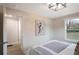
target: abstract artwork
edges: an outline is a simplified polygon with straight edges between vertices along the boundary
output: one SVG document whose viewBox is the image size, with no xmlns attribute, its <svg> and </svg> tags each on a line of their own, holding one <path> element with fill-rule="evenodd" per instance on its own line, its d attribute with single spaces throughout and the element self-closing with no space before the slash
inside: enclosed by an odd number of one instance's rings
<svg viewBox="0 0 79 59">
<path fill-rule="evenodd" d="M 36 20 L 35 23 L 35 34 L 36 36 L 40 35 L 44 35 L 45 33 L 45 22 L 41 20 Z"/>
</svg>

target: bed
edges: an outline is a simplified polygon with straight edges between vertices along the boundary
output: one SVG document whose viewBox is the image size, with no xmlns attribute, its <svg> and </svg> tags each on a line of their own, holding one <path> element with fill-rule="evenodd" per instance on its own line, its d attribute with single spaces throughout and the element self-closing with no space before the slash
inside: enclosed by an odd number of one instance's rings
<svg viewBox="0 0 79 59">
<path fill-rule="evenodd" d="M 74 52 L 76 44 L 66 42 L 62 41 L 55 40 L 51 40 L 51 41 L 46 42 L 40 45 L 35 46 L 29 49 L 28 48 L 27 55 L 74 55 Z"/>
</svg>

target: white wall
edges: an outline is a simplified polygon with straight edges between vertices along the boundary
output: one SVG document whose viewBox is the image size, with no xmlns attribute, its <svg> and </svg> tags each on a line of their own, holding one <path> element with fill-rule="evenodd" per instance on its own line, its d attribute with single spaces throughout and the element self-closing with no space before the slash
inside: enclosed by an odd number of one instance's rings
<svg viewBox="0 0 79 59">
<path fill-rule="evenodd" d="M 44 18 L 37 16 L 38 17 L 34 16 L 27 16 L 25 19 L 24 21 L 23 19 L 23 46 L 26 47 L 30 47 L 34 45 L 36 45 L 44 42 L 50 40 L 50 23 L 49 25 L 50 22 L 51 21 L 46 18 Z M 45 35 L 39 36 L 35 36 L 35 20 L 39 20 L 39 19 L 44 21 L 46 24 L 46 30 Z M 28 20 L 26 20 L 26 19 L 27 19 Z"/>
<path fill-rule="evenodd" d="M 51 40 L 51 34 L 50 34 L 52 30 L 50 24 L 51 26 L 51 20 L 48 18 L 40 16 L 34 13 L 31 13 L 31 11 L 29 12 L 23 12 L 21 11 L 8 8 L 7 8 L 6 12 L 7 14 L 11 14 L 15 16 L 21 17 L 22 18 L 21 25 L 21 31 L 22 35 L 21 33 L 22 37 L 21 35 L 22 40 L 21 38 L 21 44 L 23 48 L 23 50 L 27 50 L 26 49 L 35 45 L 36 45 L 40 44 L 49 40 Z M 45 22 L 46 26 L 46 28 L 45 26 L 46 30 L 45 35 L 39 36 L 35 36 L 35 20 L 43 20 Z M 52 36 L 53 36 L 53 35 L 52 34 Z"/>
<path fill-rule="evenodd" d="M 61 17 L 53 19 L 52 20 L 52 24 L 53 24 L 52 28 L 53 32 L 53 39 L 62 40 L 68 40 L 66 39 L 65 26 L 65 20 L 69 20 L 79 18 L 79 13 L 74 13 L 76 14 L 73 14 Z"/>
</svg>

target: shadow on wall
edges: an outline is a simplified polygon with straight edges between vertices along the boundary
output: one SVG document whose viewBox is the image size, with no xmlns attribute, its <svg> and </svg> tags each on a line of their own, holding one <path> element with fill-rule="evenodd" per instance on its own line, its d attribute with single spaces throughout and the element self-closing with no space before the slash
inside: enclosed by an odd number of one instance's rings
<svg viewBox="0 0 79 59">
<path fill-rule="evenodd" d="M 2 7 L 0 5 L 0 55 L 3 55 L 3 16 Z"/>
</svg>

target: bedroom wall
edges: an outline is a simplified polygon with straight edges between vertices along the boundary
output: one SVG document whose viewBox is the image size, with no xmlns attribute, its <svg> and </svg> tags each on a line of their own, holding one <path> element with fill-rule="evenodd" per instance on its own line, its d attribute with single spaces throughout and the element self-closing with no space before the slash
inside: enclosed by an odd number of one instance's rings
<svg viewBox="0 0 79 59">
<path fill-rule="evenodd" d="M 51 35 L 52 33 L 50 32 L 53 32 L 51 28 L 52 28 L 51 25 L 51 20 L 48 18 L 40 16 L 35 13 L 34 13 L 31 11 L 25 12 L 13 9 L 7 8 L 6 7 L 6 12 L 7 14 L 11 14 L 21 18 L 21 31 L 22 29 L 21 33 L 22 32 L 21 36 L 22 40 L 21 38 L 21 44 L 24 51 L 28 48 L 33 46 L 36 45 L 40 44 L 41 43 L 45 42 L 49 40 L 51 40 Z M 35 36 L 35 20 L 43 20 L 45 23 L 45 35 L 37 36 Z M 53 36 L 53 35 L 52 34 L 52 36 Z"/>
<path fill-rule="evenodd" d="M 54 19 L 56 20 L 52 20 L 53 28 L 52 27 L 53 31 L 53 35 L 54 33 L 53 38 L 53 39 L 58 40 L 64 39 L 65 35 L 64 34 L 64 20 L 60 19 Z"/>
<path fill-rule="evenodd" d="M 57 18 L 53 19 L 52 18 L 52 22 L 53 26 L 52 25 L 53 32 L 54 36 L 53 34 L 53 39 L 62 40 L 66 40 L 66 38 L 65 34 L 66 36 L 65 31 L 65 20 L 70 19 L 70 20 L 73 19 L 79 18 L 79 13 L 76 13 L 69 15 Z"/>
</svg>

